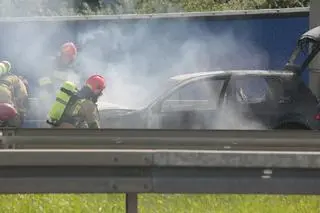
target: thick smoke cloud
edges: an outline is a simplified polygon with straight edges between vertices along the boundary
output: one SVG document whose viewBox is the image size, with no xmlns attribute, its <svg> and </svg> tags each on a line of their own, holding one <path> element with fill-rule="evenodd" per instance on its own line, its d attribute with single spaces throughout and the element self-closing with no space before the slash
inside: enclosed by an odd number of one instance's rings
<svg viewBox="0 0 320 213">
<path fill-rule="evenodd" d="M 1 23 L 3 29 L 6 29 L 1 38 L 1 59 L 5 59 L 11 61 L 14 72 L 27 78 L 29 82 L 31 95 L 31 104 L 30 117 L 33 119 L 38 119 L 45 120 L 48 110 L 51 106 L 51 102 L 37 102 L 32 98 L 38 98 L 42 90 L 40 90 L 34 85 L 37 85 L 39 77 L 49 75 L 53 72 L 49 68 L 51 64 L 51 57 L 57 53 L 62 43 L 70 40 L 74 40 L 72 29 L 68 28 L 67 24 L 60 22 L 57 23 L 41 21 L 36 22 L 32 21 L 30 22 L 14 21 L 7 23 Z M 56 91 L 51 91 L 51 95 L 55 95 Z"/>
<path fill-rule="evenodd" d="M 137 107 L 137 105 L 145 105 L 140 101 L 152 91 L 156 90 L 160 80 L 164 80 L 171 76 L 179 74 L 223 69 L 246 68 L 254 69 L 260 67 L 266 67 L 268 62 L 266 54 L 261 50 L 254 47 L 250 42 L 249 38 L 244 34 L 239 37 L 230 31 L 225 31 L 218 34 L 214 34 L 203 27 L 198 27 L 194 24 L 184 21 L 169 23 L 162 20 L 155 21 L 142 21 L 126 25 L 108 24 L 92 31 L 86 31 L 78 35 L 78 40 L 83 46 L 82 55 L 81 60 L 85 68 L 85 72 L 92 73 L 94 72 L 101 73 L 108 77 L 109 85 L 103 100 L 115 103 L 129 107 Z"/>
<path fill-rule="evenodd" d="M 171 76 L 186 73 L 226 69 L 251 69 L 267 67 L 268 57 L 264 51 L 256 47 L 250 40 L 250 29 L 244 29 L 242 33 L 232 31 L 232 29 L 212 32 L 204 26 L 195 24 L 185 20 L 171 22 L 159 19 L 160 20 L 149 20 L 100 23 L 99 27 L 82 27 L 76 35 L 71 23 L 62 23 L 44 22 L 25 24 L 17 24 L 9 29 L 7 39 L 3 41 L 2 46 L 10 46 L 6 56 L 15 62 L 17 71 L 29 77 L 32 84 L 36 76 L 43 75 L 48 71 L 46 58 L 56 53 L 63 42 L 74 40 L 79 46 L 79 68 L 83 79 L 93 74 L 101 74 L 107 78 L 107 88 L 100 101 L 113 103 L 129 108 L 138 108 L 144 106 L 161 91 L 165 89 L 161 85 Z M 234 119 L 238 124 L 243 126 L 244 119 L 234 112 Z M 49 108 L 45 103 L 41 103 L 42 108 Z M 33 91 L 33 95 L 38 96 L 37 91 Z M 233 110 L 228 109 L 229 113 Z"/>
<path fill-rule="evenodd" d="M 229 69 L 254 69 L 268 66 L 268 55 L 262 50 L 252 44 L 248 31 L 243 31 L 242 34 L 237 34 L 231 29 L 217 33 L 210 32 L 207 28 L 195 25 L 187 21 L 176 21 L 171 23 L 160 20 L 154 21 L 138 21 L 134 23 L 118 24 L 110 23 L 93 30 L 86 30 L 78 35 L 78 41 L 82 47 L 81 61 L 86 74 L 98 73 L 107 77 L 108 87 L 100 102 L 110 102 L 126 108 L 140 108 L 146 106 L 154 98 L 161 94 L 166 81 L 170 76 L 187 73 Z M 258 129 L 265 128 L 259 122 L 247 119 L 230 106 L 225 106 L 223 111 L 215 120 L 214 127 L 222 129 L 242 129 L 251 128 Z M 225 123 L 227 116 L 233 122 Z M 207 128 L 212 128 L 212 123 L 208 122 Z"/>
</svg>

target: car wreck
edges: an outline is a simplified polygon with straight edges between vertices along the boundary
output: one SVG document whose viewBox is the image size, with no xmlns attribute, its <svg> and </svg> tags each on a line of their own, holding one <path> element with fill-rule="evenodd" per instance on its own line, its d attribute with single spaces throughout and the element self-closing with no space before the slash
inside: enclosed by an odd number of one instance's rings
<svg viewBox="0 0 320 213">
<path fill-rule="evenodd" d="M 238 70 L 197 72 L 189 74 L 185 74 L 171 77 L 157 94 L 143 107 L 139 109 L 132 109 L 108 106 L 99 106 L 102 128 L 152 128 L 175 129 L 319 129 L 320 123 L 317 105 L 319 104 L 317 98 L 302 80 L 301 75 L 307 68 L 310 63 L 319 52 L 320 48 L 320 27 L 316 27 L 304 33 L 298 40 L 297 44 L 283 69 L 277 70 Z M 302 57 L 302 63 L 297 63 Z"/>
</svg>

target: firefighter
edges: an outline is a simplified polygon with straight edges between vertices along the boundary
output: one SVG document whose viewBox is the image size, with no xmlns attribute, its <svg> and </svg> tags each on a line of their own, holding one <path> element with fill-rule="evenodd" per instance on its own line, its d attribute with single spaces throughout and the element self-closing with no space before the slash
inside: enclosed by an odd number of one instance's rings
<svg viewBox="0 0 320 213">
<path fill-rule="evenodd" d="M 44 71 L 47 75 L 40 77 L 38 80 L 39 89 L 40 93 L 39 95 L 41 100 L 48 101 L 49 96 L 53 99 L 52 95 L 52 91 L 56 91 L 63 82 L 67 80 L 72 81 L 76 83 L 80 83 L 80 79 L 76 69 L 75 68 L 75 64 L 77 57 L 77 48 L 73 42 L 66 42 L 61 46 L 59 54 L 48 64 L 45 66 Z"/>
<path fill-rule="evenodd" d="M 86 84 L 79 90 L 77 89 L 76 84 L 68 81 L 65 82 L 57 95 L 56 101 L 49 112 L 49 120 L 46 122 L 54 128 L 100 128 L 98 112 L 97 105 L 98 98 L 102 95 L 102 93 L 105 88 L 105 80 L 102 76 L 98 75 L 93 75 L 87 79 Z"/>
<path fill-rule="evenodd" d="M 77 57 L 78 52 L 77 48 L 73 42 L 67 42 L 61 45 L 59 53 L 54 57 L 49 59 L 49 61 L 42 66 L 40 73 L 41 76 L 37 78 L 38 82 L 38 88 L 35 95 L 39 98 L 39 102 L 41 106 L 38 111 L 37 116 L 44 118 L 50 107 L 54 102 L 55 100 L 55 95 L 53 91 L 57 91 L 63 82 L 67 80 L 80 84 L 79 76 L 75 68 L 75 64 Z M 45 125 L 40 127 L 47 127 Z"/>
<path fill-rule="evenodd" d="M 15 127 L 21 127 L 24 121 L 25 116 L 28 109 L 28 85 L 27 81 L 23 77 L 15 75 L 11 71 L 11 66 L 10 62 L 6 61 L 2 61 L 0 64 L 0 109 L 1 125 Z"/>
</svg>

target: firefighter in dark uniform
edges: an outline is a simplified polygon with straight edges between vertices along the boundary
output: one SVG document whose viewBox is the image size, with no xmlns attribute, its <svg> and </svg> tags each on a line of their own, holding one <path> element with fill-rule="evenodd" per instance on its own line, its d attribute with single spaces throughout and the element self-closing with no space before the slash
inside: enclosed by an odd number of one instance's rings
<svg viewBox="0 0 320 213">
<path fill-rule="evenodd" d="M 97 102 L 102 93 L 105 88 L 105 80 L 102 76 L 98 75 L 94 75 L 88 78 L 84 86 L 78 91 L 75 84 L 73 84 L 70 82 L 65 83 L 61 89 L 61 93 L 59 93 L 55 103 L 50 110 L 49 115 L 50 120 L 48 122 L 54 128 L 100 128 L 99 118 L 97 106 Z"/>
</svg>

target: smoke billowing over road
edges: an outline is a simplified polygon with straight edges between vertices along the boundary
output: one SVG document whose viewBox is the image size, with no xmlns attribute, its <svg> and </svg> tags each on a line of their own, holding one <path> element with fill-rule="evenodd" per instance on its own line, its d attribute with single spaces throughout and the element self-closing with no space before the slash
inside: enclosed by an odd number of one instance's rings
<svg viewBox="0 0 320 213">
<path fill-rule="evenodd" d="M 203 24 L 196 25 L 195 21 L 180 20 L 170 21 L 162 19 L 157 20 L 123 21 L 100 23 L 87 22 L 76 29 L 72 23 L 55 23 L 51 22 L 25 23 L 15 23 L 14 27 L 10 26 L 6 37 L 2 42 L 2 46 L 8 47 L 7 55 L 2 56 L 13 61 L 18 71 L 32 79 L 36 76 L 43 75 L 50 70 L 45 69 L 47 63 L 46 58 L 56 53 L 63 42 L 70 41 L 75 41 L 79 48 L 79 56 L 78 60 L 80 73 L 85 78 L 93 74 L 101 74 L 107 78 L 107 88 L 101 100 L 131 108 L 141 107 L 148 103 L 142 100 L 148 100 L 158 91 L 169 76 L 186 73 L 212 70 L 249 68 L 251 69 L 267 67 L 268 57 L 264 51 L 256 47 L 250 40 L 250 28 L 244 30 L 240 33 L 230 29 L 212 32 Z M 244 119 L 238 118 L 239 122 Z"/>
</svg>

